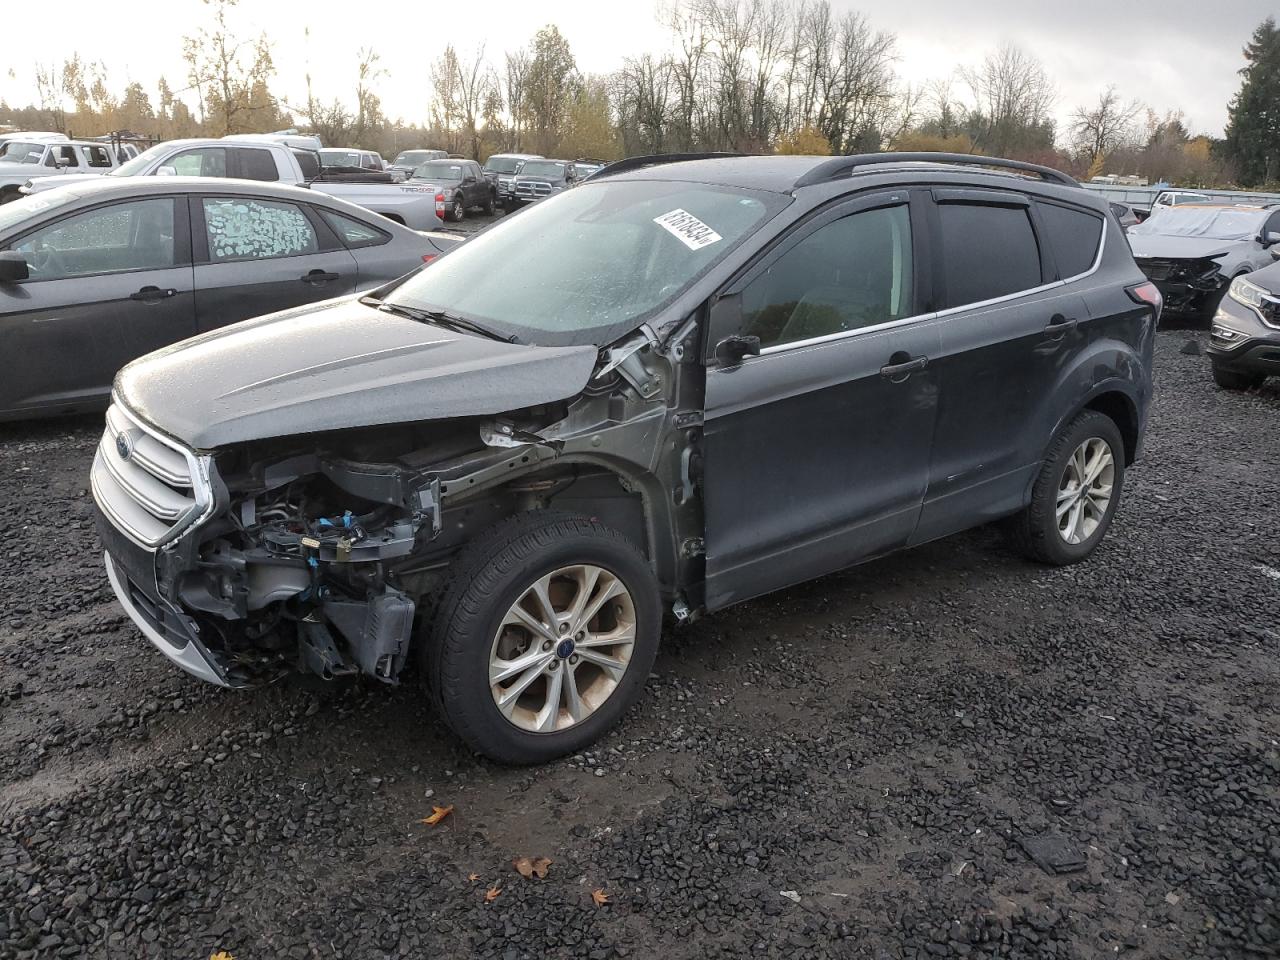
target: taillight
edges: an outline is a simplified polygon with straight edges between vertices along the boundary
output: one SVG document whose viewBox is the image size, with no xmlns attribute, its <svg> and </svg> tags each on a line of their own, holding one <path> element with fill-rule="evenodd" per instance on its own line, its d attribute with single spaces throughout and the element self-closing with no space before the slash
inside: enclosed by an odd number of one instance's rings
<svg viewBox="0 0 1280 960">
<path fill-rule="evenodd" d="M 423 263 L 428 263 L 434 260 L 438 256 L 435 254 L 423 254 L 422 259 Z"/>
<path fill-rule="evenodd" d="M 443 192 L 438 192 L 434 198 L 436 202 L 441 204 L 444 203 L 445 199 Z"/>
<path fill-rule="evenodd" d="M 1149 281 L 1127 287 L 1126 292 L 1135 303 L 1143 304 L 1151 307 L 1156 318 L 1159 318 L 1163 304 L 1162 294 L 1154 283 Z"/>
</svg>

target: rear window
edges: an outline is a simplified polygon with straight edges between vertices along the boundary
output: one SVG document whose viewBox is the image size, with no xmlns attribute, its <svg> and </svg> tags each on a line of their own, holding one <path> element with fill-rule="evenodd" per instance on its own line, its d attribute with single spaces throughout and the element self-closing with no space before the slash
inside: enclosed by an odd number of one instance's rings
<svg viewBox="0 0 1280 960">
<path fill-rule="evenodd" d="M 243 148 L 239 150 L 241 170 L 241 176 L 246 179 L 270 182 L 278 181 L 278 172 L 274 158 L 268 150 Z"/>
<path fill-rule="evenodd" d="M 1039 215 L 1061 279 L 1076 277 L 1089 271 L 1096 260 L 1102 234 L 1103 222 L 1101 217 L 1078 209 L 1047 203 L 1039 203 Z"/>
<path fill-rule="evenodd" d="M 942 232 L 946 307 L 956 307 L 996 299 L 1040 286 L 1043 282 L 1037 241 L 1026 208 L 965 203 L 941 203 L 938 208 Z"/>
</svg>

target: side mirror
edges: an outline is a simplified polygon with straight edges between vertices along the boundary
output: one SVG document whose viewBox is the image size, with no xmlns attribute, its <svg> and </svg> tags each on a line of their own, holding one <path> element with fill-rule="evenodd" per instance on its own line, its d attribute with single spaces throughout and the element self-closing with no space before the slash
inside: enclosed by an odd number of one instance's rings
<svg viewBox="0 0 1280 960">
<path fill-rule="evenodd" d="M 17 283 L 29 279 L 29 267 L 25 259 L 21 254 L 10 251 L 0 252 L 0 284 L 8 284 Z"/>
<path fill-rule="evenodd" d="M 1266 247 L 1272 247 L 1273 245 L 1280 244 L 1280 231 L 1276 231 L 1272 230 L 1265 233 L 1259 240 Z"/>
<path fill-rule="evenodd" d="M 176 168 L 171 165 L 161 165 L 156 171 L 156 176 L 176 176 L 177 174 Z"/>
<path fill-rule="evenodd" d="M 723 339 L 717 344 L 715 353 L 717 360 L 721 366 L 738 366 L 746 356 L 759 356 L 761 352 L 761 345 L 759 336 L 732 335 Z"/>
<path fill-rule="evenodd" d="M 64 156 L 57 156 L 54 160 L 56 168 L 65 169 L 71 165 L 70 159 Z"/>
</svg>

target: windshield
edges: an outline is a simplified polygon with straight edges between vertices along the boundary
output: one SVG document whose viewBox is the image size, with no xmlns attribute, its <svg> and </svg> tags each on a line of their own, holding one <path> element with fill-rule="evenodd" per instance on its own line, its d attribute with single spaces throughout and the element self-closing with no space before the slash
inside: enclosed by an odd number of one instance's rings
<svg viewBox="0 0 1280 960">
<path fill-rule="evenodd" d="M 360 166 L 360 156 L 359 152 L 334 149 L 323 149 L 319 152 L 323 166 Z"/>
<path fill-rule="evenodd" d="M 433 158 L 433 151 L 425 150 L 412 150 L 399 153 L 394 161 L 395 165 L 414 166 Z"/>
<path fill-rule="evenodd" d="M 527 160 L 519 172 L 524 176 L 558 179 L 563 177 L 565 172 L 565 164 L 560 162 L 541 160 Z"/>
<path fill-rule="evenodd" d="M 773 193 L 697 183 L 605 180 L 554 196 L 484 231 L 404 282 L 387 297 L 388 302 L 425 310 L 445 310 L 525 343 L 548 345 L 606 344 L 635 327 L 666 305 L 791 200 Z M 520 283 L 494 283 L 497 275 L 522 278 Z"/>
<path fill-rule="evenodd" d="M 484 170 L 489 173 L 504 174 L 512 174 L 516 172 L 522 162 L 519 158 L 507 157 L 498 158 L 496 157 L 490 157 L 484 165 Z"/>
<path fill-rule="evenodd" d="M 13 228 L 22 225 L 28 220 L 43 212 L 74 202 L 78 197 L 73 191 L 63 190 L 54 190 L 27 196 L 0 206 L 0 237 L 9 234 Z"/>
<path fill-rule="evenodd" d="M 43 155 L 45 146 L 44 144 L 19 141 L 8 141 L 0 152 L 0 161 L 33 164 L 38 164 Z"/>
<path fill-rule="evenodd" d="M 152 162 L 159 159 L 172 150 L 172 144 L 163 144 L 152 147 L 126 162 L 110 173 L 109 176 L 131 176 L 142 175 Z"/>
<path fill-rule="evenodd" d="M 1233 241 L 1253 240 L 1259 233 L 1272 211 L 1252 209 L 1210 206 L 1183 205 L 1175 207 L 1160 208 L 1145 222 L 1129 229 L 1130 234 L 1140 236 L 1178 236 Z"/>
<path fill-rule="evenodd" d="M 418 166 L 413 173 L 413 179 L 459 180 L 463 178 L 462 165 L 445 161 L 429 161 Z"/>
</svg>

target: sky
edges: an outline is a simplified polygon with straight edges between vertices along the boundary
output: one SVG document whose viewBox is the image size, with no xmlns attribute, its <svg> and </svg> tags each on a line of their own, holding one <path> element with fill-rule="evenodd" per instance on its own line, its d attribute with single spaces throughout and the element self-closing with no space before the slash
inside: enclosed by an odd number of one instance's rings
<svg viewBox="0 0 1280 960">
<path fill-rule="evenodd" d="M 906 81 L 918 85 L 949 76 L 957 66 L 972 65 L 1004 41 L 1013 42 L 1040 58 L 1056 86 L 1059 127 L 1063 129 L 1073 108 L 1092 101 L 1111 83 L 1123 97 L 1142 101 L 1161 113 L 1178 108 L 1193 132 L 1220 136 L 1225 125 L 1227 102 L 1238 87 L 1241 50 L 1257 23 L 1278 11 L 1274 0 L 1162 0 L 1159 4 L 1129 0 L 1074 0 L 1069 4 L 1025 0 L 832 0 L 834 8 L 861 10 L 875 28 L 897 34 L 898 74 Z M 573 0 L 566 4 L 505 0 L 441 4 L 353 3 L 349 0 L 309 0 L 305 4 L 241 0 L 232 25 L 245 33 L 265 31 L 274 44 L 278 77 L 272 88 L 296 104 L 305 101 L 305 76 L 309 71 L 317 97 L 351 97 L 359 47 L 373 46 L 388 74 L 377 87 L 387 114 L 412 122 L 425 121 L 430 97 L 429 66 L 448 42 L 464 53 L 484 45 L 490 60 L 500 64 L 503 51 L 523 46 L 545 24 L 554 21 L 567 38 L 583 72 L 607 73 L 618 67 L 624 57 L 667 48 L 667 34 L 657 21 L 655 0 Z M 203 23 L 207 12 L 201 0 L 166 0 L 163 6 L 131 0 L 57 0 L 55 29 L 0 31 L 0 99 L 16 105 L 35 101 L 34 65 L 59 63 L 73 53 L 104 64 L 113 90 L 137 80 L 151 92 L 162 73 L 176 90 L 185 85 L 181 37 Z"/>
</svg>

